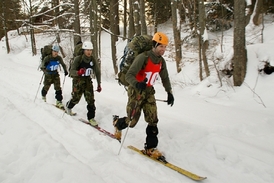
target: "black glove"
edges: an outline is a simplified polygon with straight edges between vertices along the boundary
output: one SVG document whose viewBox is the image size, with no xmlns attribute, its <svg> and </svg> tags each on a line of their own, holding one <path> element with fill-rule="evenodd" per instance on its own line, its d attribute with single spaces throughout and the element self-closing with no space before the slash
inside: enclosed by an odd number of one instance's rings
<svg viewBox="0 0 274 183">
<path fill-rule="evenodd" d="M 146 86 L 146 81 L 141 81 L 143 82 L 137 82 L 136 84 L 136 88 L 142 91 L 143 90 L 145 90 Z"/>
<path fill-rule="evenodd" d="M 66 71 L 64 73 L 66 77 L 68 75 L 68 71 L 64 70 Z"/>
<path fill-rule="evenodd" d="M 45 75 L 46 73 L 47 75 L 47 73 L 46 69 L 41 69 Z"/>
<path fill-rule="evenodd" d="M 174 98 L 172 93 L 170 92 L 168 92 L 167 104 L 173 106 L 174 102 Z"/>
</svg>

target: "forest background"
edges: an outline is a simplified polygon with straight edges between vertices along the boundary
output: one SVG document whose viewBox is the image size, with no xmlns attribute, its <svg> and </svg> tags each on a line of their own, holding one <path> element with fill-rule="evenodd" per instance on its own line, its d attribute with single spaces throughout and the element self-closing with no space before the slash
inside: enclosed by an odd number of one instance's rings
<svg viewBox="0 0 274 183">
<path fill-rule="evenodd" d="M 71 39 L 72 44 L 61 49 L 62 55 L 67 64 L 73 59 L 72 53 L 74 45 L 81 40 L 85 39 L 90 39 L 94 46 L 93 55 L 100 60 L 102 51 L 101 48 L 101 32 L 104 31 L 111 34 L 111 53 L 112 57 L 114 74 L 118 73 L 119 58 L 117 56 L 117 50 L 116 45 L 119 37 L 129 40 L 135 35 L 145 34 L 149 34 L 153 35 L 157 30 L 158 25 L 168 21 L 172 21 L 173 29 L 173 39 L 170 46 L 174 53 L 172 56 L 175 61 L 178 74 L 182 69 L 184 65 L 184 60 L 182 52 L 182 47 L 193 46 L 198 55 L 199 73 L 200 82 L 211 75 L 208 60 L 214 63 L 219 75 L 219 80 L 224 74 L 228 77 L 233 76 L 233 82 L 234 86 L 240 86 L 243 82 L 246 74 L 247 56 L 245 44 L 251 44 L 262 42 L 263 38 L 263 15 L 274 12 L 274 0 L 210 0 L 206 1 L 202 0 L 164 0 L 160 1 L 154 0 L 41 0 L 2 0 L 0 11 L 1 18 L 0 25 L 0 37 L 5 37 L 7 54 L 11 51 L 8 34 L 8 30 L 17 30 L 18 34 L 29 34 L 32 47 L 32 54 L 36 56 L 40 49 L 36 47 L 35 33 L 51 33 L 55 35 L 56 39 L 48 43 L 62 45 L 62 40 L 59 33 L 66 33 Z M 228 61 L 222 58 L 214 55 L 217 45 L 222 51 L 223 39 L 222 32 L 234 27 L 233 44 L 233 55 Z M 208 40 L 208 31 L 212 31 L 219 32 L 220 38 L 217 42 Z M 268 61 L 265 61 L 265 68 L 271 67 Z M 250 39 L 246 41 L 246 34 L 251 34 Z M 248 29 L 245 28 L 249 25 Z"/>
<path fill-rule="evenodd" d="M 208 178 L 203 182 L 218 183 L 272 183 L 274 178 L 273 117 L 274 104 L 272 95 L 274 88 L 273 75 L 265 75 L 273 72 L 273 26 L 272 1 L 235 1 L 230 4 L 220 1 L 200 3 L 191 1 L 179 1 L 184 8 L 180 14 L 177 6 L 175 11 L 170 10 L 170 15 L 157 24 L 154 15 L 145 14 L 147 34 L 152 34 L 157 30 L 165 32 L 170 39 L 165 55 L 175 98 L 175 105 L 171 108 L 163 102 L 157 102 L 161 130 L 159 148 L 171 163 Z M 78 115 L 74 118 L 53 107 L 54 99 L 53 87 L 49 92 L 48 103 L 43 102 L 39 95 L 39 83 L 42 73 L 37 70 L 39 64 L 40 48 L 46 44 L 58 44 L 62 46 L 62 55 L 67 64 L 72 59 L 72 52 L 78 38 L 85 40 L 90 39 L 99 47 L 96 51 L 101 62 L 103 92 L 99 93 L 95 92 L 98 110 L 96 117 L 103 128 L 109 131 L 113 130 L 111 118 L 113 114 L 125 115 L 126 91 L 114 81 L 115 69 L 129 35 L 130 3 L 125 6 L 119 1 L 119 19 L 119 34 L 115 33 L 105 19 L 111 15 L 102 15 L 103 4 L 109 8 L 114 6 L 102 1 L 95 6 L 93 1 L 78 1 L 79 6 L 80 33 L 75 32 L 76 17 L 73 9 L 75 1 L 60 1 L 60 5 L 52 5 L 52 1 L 43 1 L 43 6 L 37 1 L 20 1 L 19 9 L 9 8 L 15 1 L 0 1 L 2 12 L 13 10 L 13 14 L 1 14 L 3 36 L 0 43 L 0 88 L 0 117 L 0 148 L 0 182 L 91 182 L 169 182 L 194 182 L 185 177 L 143 158 L 126 148 L 128 144 L 143 148 L 144 132 L 146 124 L 142 118 L 137 126 L 129 131 L 120 156 L 116 156 L 121 144 L 78 122 L 78 117 L 86 116 L 86 105 L 83 99 L 74 109 Z M 233 80 L 244 67 L 237 70 L 234 66 L 241 58 L 244 62 L 243 67 L 247 63 L 246 78 L 241 87 L 233 87 L 238 84 Z M 61 79 L 63 83 L 64 101 L 69 100 L 71 89 L 71 78 L 64 77 L 62 70 Z M 166 94 L 159 82 L 155 86 L 157 91 L 156 98 L 166 99 Z M 127 21 L 124 27 L 123 7 L 127 7 Z M 174 25 L 172 12 L 185 18 L 178 18 Z M 158 8 L 159 16 L 167 16 L 163 8 Z M 95 11 L 87 7 L 96 7 L 96 19 L 89 17 Z M 221 12 L 227 12 L 232 18 L 224 19 Z M 40 16 L 41 23 L 29 23 Z M 180 39 L 175 39 L 177 27 L 179 27 Z M 58 7 L 61 14 L 44 15 L 55 12 Z M 248 63 L 245 59 L 245 47 L 248 51 Z M 44 6 L 50 10 L 40 14 Z M 177 46 L 182 49 L 182 59 L 178 56 L 180 52 Z M 209 72 L 207 74 L 205 61 L 208 61 Z M 11 18 L 20 13 L 25 17 Z M 171 1 L 167 1 L 167 7 L 173 7 Z M 58 19 L 64 19 L 63 24 L 56 23 Z M 94 33 L 98 34 L 95 43 L 93 39 Z M 203 11 L 206 19 L 201 19 Z M 94 26 L 95 20 L 101 23 Z M 146 0 L 146 12 L 149 10 Z M 133 30 L 139 24 L 134 23 Z M 199 28 L 205 23 L 205 29 Z M 14 28 L 6 28 L 16 24 Z M 31 8 L 32 16 L 28 15 Z M 65 5 L 71 8 L 65 10 Z M 95 26 L 97 31 L 91 31 Z"/>
</svg>

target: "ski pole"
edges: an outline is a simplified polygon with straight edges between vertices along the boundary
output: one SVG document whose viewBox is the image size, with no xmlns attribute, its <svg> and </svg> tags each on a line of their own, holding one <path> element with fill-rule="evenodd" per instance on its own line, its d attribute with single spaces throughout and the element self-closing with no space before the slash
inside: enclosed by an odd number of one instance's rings
<svg viewBox="0 0 274 183">
<path fill-rule="evenodd" d="M 156 100 L 156 101 L 165 102 L 167 102 L 167 100 L 157 99 Z"/>
<path fill-rule="evenodd" d="M 63 80 L 62 87 L 62 91 L 64 89 L 65 79 L 66 81 L 66 77 L 65 75 Z"/>
<path fill-rule="evenodd" d="M 70 102 L 71 98 L 65 105 L 66 106 L 64 111 L 62 115 L 62 119 L 63 118 L 65 113 L 66 113 L 66 107 L 67 109 Z"/>
<path fill-rule="evenodd" d="M 41 84 L 45 74 L 43 72 L 43 74 L 40 81 L 37 92 L 36 91 L 36 95 L 34 101 L 34 103 L 37 97 L 38 92 L 40 88 Z"/>
<path fill-rule="evenodd" d="M 140 94 L 137 98 L 137 100 L 133 109 L 130 117 L 130 121 L 127 128 L 125 135 L 121 143 L 120 148 L 118 154 L 119 156 L 122 147 L 126 138 L 128 131 L 132 121 L 135 114 L 139 99 L 140 99 Z"/>
</svg>

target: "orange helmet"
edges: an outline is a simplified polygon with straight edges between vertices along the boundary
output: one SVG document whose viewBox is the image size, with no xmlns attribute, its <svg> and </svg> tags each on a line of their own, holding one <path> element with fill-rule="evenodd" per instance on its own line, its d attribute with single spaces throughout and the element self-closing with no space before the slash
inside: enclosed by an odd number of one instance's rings
<svg viewBox="0 0 274 183">
<path fill-rule="evenodd" d="M 152 40 L 160 44 L 167 45 L 168 43 L 168 38 L 164 33 L 160 32 L 156 32 L 154 35 Z"/>
</svg>

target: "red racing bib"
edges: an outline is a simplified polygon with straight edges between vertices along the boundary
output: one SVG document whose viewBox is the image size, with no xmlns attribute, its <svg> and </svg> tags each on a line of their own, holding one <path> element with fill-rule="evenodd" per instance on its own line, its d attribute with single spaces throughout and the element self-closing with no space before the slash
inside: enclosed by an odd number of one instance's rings
<svg viewBox="0 0 274 183">
<path fill-rule="evenodd" d="M 161 71 L 162 62 L 158 63 L 160 64 L 155 64 L 150 60 L 152 59 L 148 58 L 148 61 L 144 69 L 140 70 L 136 76 L 136 80 L 139 82 L 141 82 L 145 80 L 146 77 L 147 79 L 147 86 L 151 86 L 155 84 L 155 82 L 159 75 L 160 69 Z"/>
</svg>

